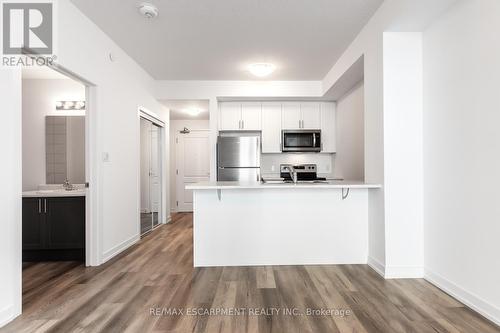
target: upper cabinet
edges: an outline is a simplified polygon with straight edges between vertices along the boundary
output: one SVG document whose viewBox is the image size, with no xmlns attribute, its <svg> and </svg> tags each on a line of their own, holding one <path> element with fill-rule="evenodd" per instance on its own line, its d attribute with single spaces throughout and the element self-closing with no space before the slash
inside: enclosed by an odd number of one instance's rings
<svg viewBox="0 0 500 333">
<path fill-rule="evenodd" d="M 281 153 L 282 130 L 321 130 L 322 149 L 322 153 L 336 153 L 336 104 L 332 102 L 316 102 L 312 101 L 304 102 L 278 102 L 280 101 L 256 102 L 221 102 L 219 105 L 219 130 L 224 131 L 261 131 L 262 145 L 262 153 Z"/>
<path fill-rule="evenodd" d="M 320 129 L 321 125 L 320 103 L 316 102 L 307 102 L 301 103 L 302 125 L 302 129 Z"/>
<path fill-rule="evenodd" d="M 262 103 L 258 102 L 246 102 L 241 104 L 241 130 L 247 130 L 256 131 L 261 130 L 261 123 Z"/>
<path fill-rule="evenodd" d="M 246 130 L 257 131 L 261 130 L 261 102 L 222 102 L 219 106 L 219 130 Z"/>
<path fill-rule="evenodd" d="M 225 102 L 220 104 L 219 113 L 219 130 L 241 130 L 241 103 L 231 102 Z"/>
<path fill-rule="evenodd" d="M 283 110 L 282 114 L 283 124 L 283 129 L 320 129 L 321 125 L 321 120 L 320 103 L 316 102 L 288 102 L 283 104 Z"/>
<path fill-rule="evenodd" d="M 321 121 L 322 150 L 321 148 L 322 153 L 336 153 L 336 104 L 332 102 L 324 102 L 320 104 L 321 116 L 320 123 Z"/>
<path fill-rule="evenodd" d="M 302 123 L 302 119 L 300 106 L 300 102 L 286 102 L 282 104 L 282 129 L 297 129 L 301 128 Z"/>
<path fill-rule="evenodd" d="M 281 153 L 281 140 L 282 104 L 279 102 L 263 102 L 262 105 L 262 153 Z"/>
</svg>

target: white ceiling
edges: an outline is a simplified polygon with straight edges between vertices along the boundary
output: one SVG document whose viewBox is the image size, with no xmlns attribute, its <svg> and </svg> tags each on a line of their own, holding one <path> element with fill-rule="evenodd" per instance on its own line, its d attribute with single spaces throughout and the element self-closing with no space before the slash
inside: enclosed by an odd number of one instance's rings
<svg viewBox="0 0 500 333">
<path fill-rule="evenodd" d="M 195 120 L 209 120 L 209 100 L 164 100 L 160 102 L 170 110 L 170 120 L 184 120 L 188 119 Z M 191 109 L 197 109 L 202 111 L 199 115 L 195 116 L 190 115 L 185 111 Z"/>
<path fill-rule="evenodd" d="M 272 80 L 321 80 L 384 0 L 167 0 L 149 0 L 161 10 L 157 19 L 149 20 L 138 14 L 137 6 L 143 1 L 131 0 L 70 0 L 78 7 L 147 71 L 156 79 L 175 80 L 250 80 L 255 78 L 246 71 L 246 64 L 254 62 L 273 62 L 277 67 L 277 71 L 266 79 Z"/>
</svg>

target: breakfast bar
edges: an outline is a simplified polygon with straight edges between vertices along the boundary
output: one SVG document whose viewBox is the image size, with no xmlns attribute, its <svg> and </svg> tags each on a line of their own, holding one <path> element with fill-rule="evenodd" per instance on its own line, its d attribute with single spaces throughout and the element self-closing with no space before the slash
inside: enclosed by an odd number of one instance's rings
<svg viewBox="0 0 500 333">
<path fill-rule="evenodd" d="M 294 265 L 323 264 L 363 264 L 367 263 L 368 247 L 368 204 L 369 192 L 379 190 L 380 185 L 361 182 L 331 181 L 319 183 L 284 183 L 230 182 L 206 182 L 189 185 L 185 188 L 193 191 L 194 215 L 194 267 L 227 266 Z"/>
</svg>

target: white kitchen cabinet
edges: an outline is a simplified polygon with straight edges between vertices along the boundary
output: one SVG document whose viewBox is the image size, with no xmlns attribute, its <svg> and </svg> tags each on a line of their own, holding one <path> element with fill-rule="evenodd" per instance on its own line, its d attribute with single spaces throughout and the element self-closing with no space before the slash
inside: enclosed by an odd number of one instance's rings
<svg viewBox="0 0 500 333">
<path fill-rule="evenodd" d="M 320 129 L 321 123 L 320 107 L 320 103 L 316 102 L 285 102 L 283 104 L 282 117 L 282 121 L 283 129 Z"/>
<path fill-rule="evenodd" d="M 262 153 L 281 153 L 281 136 L 282 108 L 282 104 L 279 102 L 263 102 L 262 105 Z"/>
<path fill-rule="evenodd" d="M 224 102 L 220 104 L 219 111 L 219 130 L 241 130 L 241 102 Z"/>
<path fill-rule="evenodd" d="M 241 104 L 241 127 L 240 129 L 244 130 L 248 130 L 257 131 L 261 130 L 261 123 L 262 103 L 258 102 L 245 102 Z"/>
<path fill-rule="evenodd" d="M 261 102 L 222 102 L 219 106 L 219 130 L 224 131 L 244 130 L 261 131 Z"/>
<path fill-rule="evenodd" d="M 320 104 L 321 116 L 320 122 L 321 124 L 322 148 L 321 153 L 336 153 L 336 104 L 332 102 L 324 102 Z"/>
<path fill-rule="evenodd" d="M 299 102 L 286 102 L 282 104 L 282 129 L 301 129 L 302 120 L 300 104 Z"/>
<path fill-rule="evenodd" d="M 321 120 L 320 103 L 316 102 L 304 102 L 300 104 L 302 124 L 301 129 L 320 129 L 321 125 Z"/>
</svg>

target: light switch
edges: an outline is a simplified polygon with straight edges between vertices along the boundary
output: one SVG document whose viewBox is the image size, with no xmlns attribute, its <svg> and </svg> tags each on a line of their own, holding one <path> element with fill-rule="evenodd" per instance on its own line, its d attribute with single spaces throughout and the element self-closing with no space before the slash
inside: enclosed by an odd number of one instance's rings
<svg viewBox="0 0 500 333">
<path fill-rule="evenodd" d="M 102 161 L 105 162 L 109 162 L 110 160 L 109 153 L 107 152 L 103 152 L 102 155 Z"/>
</svg>

